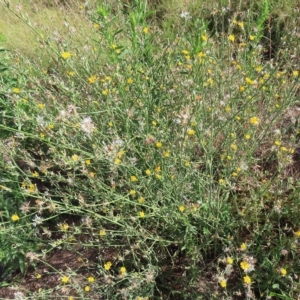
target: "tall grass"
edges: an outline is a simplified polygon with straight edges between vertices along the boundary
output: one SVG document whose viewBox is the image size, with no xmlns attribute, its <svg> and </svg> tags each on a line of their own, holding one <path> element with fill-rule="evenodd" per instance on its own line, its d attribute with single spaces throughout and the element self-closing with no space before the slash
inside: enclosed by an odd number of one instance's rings
<svg viewBox="0 0 300 300">
<path fill-rule="evenodd" d="M 1 288 L 0 295 L 22 299 L 294 299 L 300 296 L 299 277 L 299 99 L 298 30 L 297 19 L 279 19 L 276 10 L 279 4 L 266 1 L 251 4 L 248 10 L 243 10 L 242 1 L 235 9 L 221 2 L 212 6 L 205 2 L 196 5 L 189 1 L 179 12 L 171 2 L 162 10 L 164 2 L 158 3 L 136 0 L 125 2 L 103 2 L 95 8 L 80 12 L 83 28 L 74 29 L 83 34 L 76 35 L 71 25 L 54 35 L 42 26 L 38 27 L 28 20 L 24 11 L 20 12 L 0 1 L 9 16 L 14 16 L 27 25 L 40 46 L 36 55 L 19 52 L 6 52 L 11 68 L 0 73 L 1 122 L 0 126 L 1 180 L 1 222 L 0 251 L 3 285 L 12 285 L 13 289 Z"/>
</svg>

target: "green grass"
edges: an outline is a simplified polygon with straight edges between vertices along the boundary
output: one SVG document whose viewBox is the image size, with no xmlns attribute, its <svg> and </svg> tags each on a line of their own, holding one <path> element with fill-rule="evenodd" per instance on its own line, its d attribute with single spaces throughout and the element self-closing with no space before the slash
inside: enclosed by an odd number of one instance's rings
<svg viewBox="0 0 300 300">
<path fill-rule="evenodd" d="M 210 4 L 204 1 L 195 5 L 193 1 L 180 3 L 136 1 L 99 3 L 83 10 L 71 1 L 56 7 L 45 1 L 36 6 L 37 14 L 31 12 L 30 18 L 42 18 L 42 3 L 53 17 L 38 25 L 24 17 L 27 7 L 20 12 L 0 1 L 7 20 L 16 20 L 14 27 L 4 29 L 2 45 L 13 51 L 0 53 L 0 67 L 9 67 L 0 73 L 0 161 L 1 175 L 0 179 L 1 227 L 0 246 L 1 264 L 3 268 L 0 295 L 5 300 L 15 293 L 25 299 L 292 299 L 300 297 L 299 269 L 299 174 L 299 48 L 297 38 L 296 2 L 291 7 L 282 2 L 265 1 L 253 2 L 247 11 L 244 2 Z M 77 24 L 75 35 L 71 27 L 63 27 L 58 7 L 63 8 L 67 19 Z M 29 37 L 28 43 L 18 42 L 22 35 L 15 32 L 27 25 L 21 33 Z M 53 33 L 56 28 L 60 38 Z"/>
<path fill-rule="evenodd" d="M 51 41 L 62 46 L 72 43 L 74 47 L 81 47 L 86 44 L 86 41 L 93 38 L 90 29 L 91 23 L 85 14 L 95 5 L 92 0 L 89 5 L 84 5 L 83 1 L 77 1 L 73 0 L 65 2 L 61 1 L 60 5 L 54 3 L 56 1 L 39 1 L 27 0 L 19 4 L 19 1 L 10 1 L 10 7 L 14 9 L 14 13 L 11 13 L 4 4 L 0 6 L 0 12 L 2 16 L 0 23 L 0 33 L 5 39 L 5 46 L 9 49 L 13 50 L 32 59 L 36 58 L 41 59 L 44 54 L 45 45 L 44 44 L 45 40 L 36 33 L 44 35 L 53 40 Z M 25 25 L 21 18 L 25 20 L 35 28 L 34 32 L 30 27 Z M 44 63 L 49 63 L 49 59 L 43 58 Z"/>
</svg>

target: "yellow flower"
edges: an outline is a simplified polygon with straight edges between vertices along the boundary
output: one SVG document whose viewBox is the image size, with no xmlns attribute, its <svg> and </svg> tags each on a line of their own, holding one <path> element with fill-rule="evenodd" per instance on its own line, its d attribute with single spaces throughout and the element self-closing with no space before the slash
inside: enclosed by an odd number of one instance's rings
<svg viewBox="0 0 300 300">
<path fill-rule="evenodd" d="M 242 70 L 242 66 L 239 64 L 236 65 L 236 66 L 238 70 Z"/>
<path fill-rule="evenodd" d="M 127 81 L 128 84 L 132 84 L 133 83 L 133 79 L 132 78 L 128 78 Z"/>
<path fill-rule="evenodd" d="M 249 135 L 251 134 L 245 134 L 245 136 L 244 136 L 246 140 L 249 140 L 251 136 Z"/>
<path fill-rule="evenodd" d="M 20 89 L 18 88 L 14 88 L 12 89 L 13 93 L 20 93 Z"/>
<path fill-rule="evenodd" d="M 237 23 L 239 27 L 244 28 L 244 26 L 243 22 L 239 22 Z"/>
<path fill-rule="evenodd" d="M 65 276 L 64 275 L 61 279 L 61 280 L 64 284 L 68 283 L 69 279 L 69 277 Z"/>
<path fill-rule="evenodd" d="M 90 159 L 87 159 L 85 162 L 86 165 L 90 165 L 91 163 Z"/>
<path fill-rule="evenodd" d="M 156 145 L 157 148 L 161 148 L 162 147 L 162 143 L 161 142 L 157 142 Z"/>
<path fill-rule="evenodd" d="M 18 215 L 17 214 L 13 214 L 11 218 L 12 221 L 15 222 L 19 220 L 20 219 Z"/>
<path fill-rule="evenodd" d="M 244 243 L 243 242 L 240 246 L 240 249 L 241 251 L 245 251 L 247 249 L 247 245 Z"/>
<path fill-rule="evenodd" d="M 208 38 L 206 34 L 205 34 L 201 36 L 202 41 L 205 41 L 203 42 L 207 41 Z"/>
<path fill-rule="evenodd" d="M 297 230 L 295 233 L 296 236 L 299 237 L 300 237 L 300 230 Z"/>
<path fill-rule="evenodd" d="M 298 71 L 293 71 L 293 75 L 294 77 L 298 77 L 299 73 Z"/>
<path fill-rule="evenodd" d="M 88 282 L 93 283 L 95 280 L 93 276 L 89 276 L 88 278 Z"/>
<path fill-rule="evenodd" d="M 89 286 L 85 286 L 84 290 L 86 291 L 84 292 L 89 292 L 90 291 L 90 287 Z"/>
<path fill-rule="evenodd" d="M 138 201 L 141 205 L 144 201 L 144 198 L 142 197 L 141 196 L 138 200 Z"/>
<path fill-rule="evenodd" d="M 74 161 L 78 161 L 79 157 L 78 155 L 74 154 L 72 157 L 73 162 Z"/>
<path fill-rule="evenodd" d="M 148 33 L 149 29 L 150 28 L 146 27 L 144 28 L 143 29 L 143 33 L 146 34 Z"/>
<path fill-rule="evenodd" d="M 109 261 L 104 264 L 104 268 L 106 271 L 110 270 L 110 269 L 112 265 L 113 264 Z"/>
<path fill-rule="evenodd" d="M 131 176 L 130 178 L 132 182 L 137 182 L 137 180 L 138 180 L 136 176 Z"/>
<path fill-rule="evenodd" d="M 97 76 L 95 75 L 93 75 L 88 78 L 89 83 L 93 84 L 93 82 L 94 84 L 97 78 Z"/>
<path fill-rule="evenodd" d="M 237 149 L 237 145 L 233 144 L 231 144 L 230 147 L 233 151 L 236 151 Z"/>
<path fill-rule="evenodd" d="M 228 264 L 233 264 L 233 259 L 231 257 L 227 257 L 226 261 L 227 261 Z"/>
<path fill-rule="evenodd" d="M 281 267 L 280 272 L 283 277 L 286 276 L 287 272 L 288 271 L 284 268 L 282 268 Z"/>
<path fill-rule="evenodd" d="M 246 285 L 250 285 L 251 283 L 251 279 L 248 275 L 243 277 L 244 282 Z"/>
<path fill-rule="evenodd" d="M 277 140 L 273 143 L 277 146 L 280 146 L 281 144 L 282 143 L 278 140 Z"/>
<path fill-rule="evenodd" d="M 68 73 L 67 71 L 67 75 L 68 75 L 72 77 L 73 77 L 75 73 L 73 71 L 69 71 Z"/>
<path fill-rule="evenodd" d="M 157 173 L 161 172 L 161 168 L 160 165 L 157 165 L 155 168 L 155 172 Z"/>
<path fill-rule="evenodd" d="M 103 229 L 99 231 L 99 235 L 101 236 L 105 236 L 106 235 L 106 231 Z"/>
<path fill-rule="evenodd" d="M 163 157 L 169 157 L 170 155 L 171 154 L 167 151 L 163 151 Z"/>
<path fill-rule="evenodd" d="M 36 186 L 35 185 L 31 183 L 30 185 L 29 183 L 28 190 L 27 188 L 28 193 L 34 193 L 36 190 Z"/>
<path fill-rule="evenodd" d="M 109 91 L 107 90 L 109 89 L 106 89 L 102 91 L 102 95 L 107 95 Z"/>
<path fill-rule="evenodd" d="M 219 179 L 219 181 L 218 181 L 220 185 L 224 185 L 225 184 L 225 180 L 223 179 Z"/>
<path fill-rule="evenodd" d="M 59 225 L 59 228 L 63 231 L 67 231 L 69 227 L 69 225 L 67 223 L 63 223 Z"/>
<path fill-rule="evenodd" d="M 240 264 L 240 267 L 245 271 L 246 271 L 250 268 L 250 264 L 248 262 L 244 261 L 243 260 Z"/>
<path fill-rule="evenodd" d="M 259 119 L 257 117 L 254 117 L 250 118 L 249 122 L 250 120 L 250 124 L 255 125 L 257 125 L 259 123 Z"/>
<path fill-rule="evenodd" d="M 120 270 L 121 275 L 127 274 L 126 273 L 127 271 L 125 267 L 121 267 Z"/>
<path fill-rule="evenodd" d="M 39 173 L 36 171 L 34 172 L 32 172 L 32 176 L 36 178 L 39 177 Z"/>
<path fill-rule="evenodd" d="M 54 125 L 53 124 L 49 124 L 48 127 L 51 131 L 54 127 Z"/>
<path fill-rule="evenodd" d="M 117 157 L 114 161 L 114 163 L 118 165 L 119 164 L 121 163 L 121 160 L 118 158 Z"/>
<path fill-rule="evenodd" d="M 36 279 L 39 279 L 43 276 L 41 274 L 37 274 L 36 277 Z"/>
<path fill-rule="evenodd" d="M 190 128 L 187 132 L 188 136 L 189 134 L 190 136 L 195 135 L 195 130 L 191 129 Z"/>
<path fill-rule="evenodd" d="M 122 150 L 117 153 L 117 157 L 121 159 L 122 158 L 126 151 Z"/>
<path fill-rule="evenodd" d="M 228 39 L 229 41 L 234 42 L 235 40 L 235 36 L 231 34 L 228 36 Z"/>
<path fill-rule="evenodd" d="M 197 55 L 200 59 L 206 56 L 207 55 L 203 52 L 199 52 Z"/>
<path fill-rule="evenodd" d="M 180 207 L 179 205 L 179 210 L 182 212 L 184 212 L 185 208 L 182 204 Z"/>
<path fill-rule="evenodd" d="M 287 148 L 283 146 L 282 148 L 281 146 L 280 150 L 283 152 L 287 152 L 289 150 Z"/>
<path fill-rule="evenodd" d="M 136 194 L 136 191 L 134 190 L 130 190 L 129 194 L 133 196 L 137 195 Z"/>
<path fill-rule="evenodd" d="M 255 38 L 255 36 L 251 35 L 250 34 L 249 38 L 252 42 Z"/>
<path fill-rule="evenodd" d="M 248 77 L 247 76 L 245 80 L 246 82 L 247 83 L 251 85 L 252 85 L 256 82 L 252 80 Z"/>
<path fill-rule="evenodd" d="M 262 70 L 262 66 L 257 66 L 256 69 L 257 72 L 261 72 Z"/>
<path fill-rule="evenodd" d="M 145 171 L 146 175 L 151 175 L 151 170 L 148 169 Z"/>
<path fill-rule="evenodd" d="M 71 296 L 67 299 L 70 300 L 74 300 L 74 298 L 75 297 Z"/>
<path fill-rule="evenodd" d="M 63 52 L 62 51 L 61 56 L 63 59 L 67 59 L 72 55 L 68 52 Z"/>
<path fill-rule="evenodd" d="M 189 51 L 187 50 L 182 50 L 182 54 L 184 55 L 188 55 L 189 53 Z"/>
<path fill-rule="evenodd" d="M 146 217 L 145 216 L 145 213 L 142 211 L 139 212 L 139 217 L 142 218 Z"/>
<path fill-rule="evenodd" d="M 44 109 L 45 105 L 46 104 L 39 103 L 38 106 L 40 109 Z"/>
<path fill-rule="evenodd" d="M 225 279 L 221 279 L 219 282 L 219 283 L 222 288 L 226 288 L 227 284 L 226 280 Z"/>
</svg>

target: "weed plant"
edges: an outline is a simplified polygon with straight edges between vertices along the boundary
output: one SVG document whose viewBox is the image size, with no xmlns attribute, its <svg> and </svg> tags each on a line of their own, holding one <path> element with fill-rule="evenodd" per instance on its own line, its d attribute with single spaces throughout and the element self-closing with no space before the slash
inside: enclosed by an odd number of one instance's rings
<svg viewBox="0 0 300 300">
<path fill-rule="evenodd" d="M 26 11 L 17 10 L 6 1 L 0 0 L 7 13 L 16 16 L 35 33 L 40 47 L 37 55 L 32 59 L 15 51 L 0 51 L 0 137 L 1 171 L 0 184 L 1 234 L 0 238 L 1 282 L 3 299 L 156 299 L 296 299 L 300 297 L 299 264 L 300 214 L 299 185 L 300 163 L 299 128 L 299 72 L 298 55 L 299 20 L 285 20 L 273 34 L 268 26 L 279 19 L 275 12 L 276 5 L 267 0 L 234 10 L 218 3 L 213 7 L 204 2 L 200 5 L 191 4 L 181 11 L 162 11 L 158 3 L 144 1 L 102 2 L 94 9 L 80 12 L 88 21 L 92 38 L 83 46 L 74 39 L 74 27 L 66 26 L 68 32 L 51 35 L 32 25 L 26 17 Z M 67 253 L 72 257 L 61 265 L 52 263 Z"/>
</svg>

